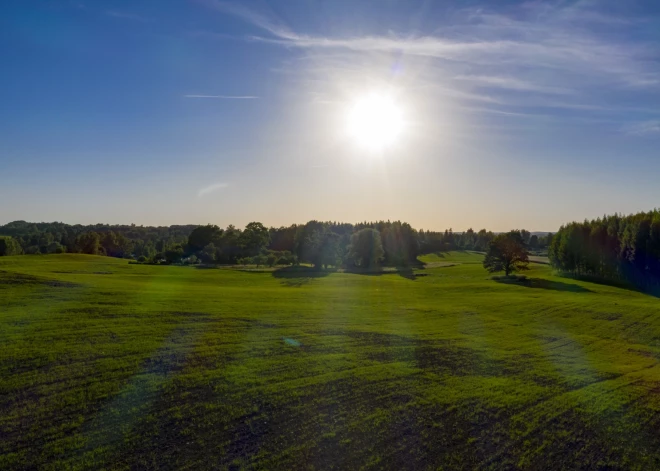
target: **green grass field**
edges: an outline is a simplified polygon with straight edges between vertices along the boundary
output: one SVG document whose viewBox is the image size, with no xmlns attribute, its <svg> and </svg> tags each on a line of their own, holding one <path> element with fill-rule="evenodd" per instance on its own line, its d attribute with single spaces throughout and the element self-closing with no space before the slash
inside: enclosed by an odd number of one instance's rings
<svg viewBox="0 0 660 471">
<path fill-rule="evenodd" d="M 428 267 L 411 273 L 372 275 L 129 265 L 125 260 L 79 255 L 0 257 L 0 468 L 5 469 L 393 469 L 660 469 L 660 299 L 624 289 L 555 277 L 548 265 L 532 264 L 528 284 L 494 282 L 481 265 L 481 254 L 449 253 L 422 258 Z"/>
</svg>

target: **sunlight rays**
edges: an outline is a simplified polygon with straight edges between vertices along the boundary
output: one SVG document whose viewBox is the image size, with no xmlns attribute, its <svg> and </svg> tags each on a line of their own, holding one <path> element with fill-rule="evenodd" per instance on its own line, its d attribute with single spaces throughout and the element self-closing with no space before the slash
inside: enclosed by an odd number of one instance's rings
<svg viewBox="0 0 660 471">
<path fill-rule="evenodd" d="M 404 124 L 401 110 L 390 96 L 374 92 L 359 99 L 349 111 L 347 119 L 347 128 L 349 136 L 362 148 L 373 151 L 381 151 L 395 143 L 403 130 Z"/>
</svg>

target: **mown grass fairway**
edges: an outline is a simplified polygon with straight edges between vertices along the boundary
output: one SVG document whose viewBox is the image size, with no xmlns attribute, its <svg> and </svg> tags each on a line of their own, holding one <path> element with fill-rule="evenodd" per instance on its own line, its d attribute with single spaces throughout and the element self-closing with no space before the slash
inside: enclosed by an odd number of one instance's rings
<svg viewBox="0 0 660 471">
<path fill-rule="evenodd" d="M 477 254 L 452 253 L 424 258 L 429 268 L 402 275 L 312 274 L 132 265 L 117 259 L 77 255 L 0 257 L 0 469 L 258 468 L 265 469 L 556 469 L 595 468 L 656 469 L 660 468 L 660 299 L 632 291 L 552 276 L 548 265 L 533 264 L 526 286 L 491 281 Z"/>
</svg>

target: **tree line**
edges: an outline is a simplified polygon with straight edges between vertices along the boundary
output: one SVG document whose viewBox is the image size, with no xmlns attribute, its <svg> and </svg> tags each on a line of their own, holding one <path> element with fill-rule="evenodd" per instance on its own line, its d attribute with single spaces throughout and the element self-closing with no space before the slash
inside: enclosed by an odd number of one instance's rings
<svg viewBox="0 0 660 471">
<path fill-rule="evenodd" d="M 660 211 L 656 210 L 624 216 L 616 214 L 589 221 L 569 223 L 561 227 L 550 244 L 548 255 L 553 266 L 560 271 L 575 275 L 586 275 L 627 282 L 644 289 L 660 287 Z"/>
<path fill-rule="evenodd" d="M 268 228 L 258 222 L 251 222 L 242 229 L 230 225 L 224 229 L 212 224 L 202 226 L 190 225 L 154 227 L 130 225 L 70 225 L 62 223 L 34 223 L 16 221 L 0 227 L 0 255 L 67 253 L 81 253 L 125 258 L 150 263 L 183 263 L 285 265 L 304 263 L 320 268 L 332 266 L 370 267 L 375 265 L 404 266 L 414 263 L 419 255 L 450 250 L 486 251 L 496 234 L 484 229 L 477 231 L 470 229 L 464 232 L 417 230 L 407 223 L 399 221 L 364 222 L 355 224 L 312 220 L 304 224 Z M 540 237 L 521 230 L 521 236 L 531 249 L 542 250 L 551 242 L 551 236 Z"/>
<path fill-rule="evenodd" d="M 231 225 L 224 229 L 211 225 L 138 226 L 134 225 L 70 225 L 59 222 L 41 223 L 15 221 L 0 227 L 0 255 L 66 253 L 81 253 L 119 257 L 152 263 L 182 263 L 284 265 L 306 263 L 319 268 L 330 266 L 366 267 L 375 265 L 404 266 L 413 263 L 419 255 L 458 249 L 486 252 L 505 250 L 505 240 L 484 229 L 477 231 L 470 229 L 464 232 L 417 230 L 402 221 L 380 221 L 354 224 L 314 221 L 269 229 L 259 222 L 249 223 L 243 230 Z M 514 232 L 513 237 L 529 251 L 538 253 L 547 250 L 551 264 L 559 271 L 575 275 L 586 275 L 627 282 L 642 288 L 660 287 L 660 209 L 625 216 L 617 214 L 563 225 L 557 233 L 540 236 L 524 230 Z"/>
<path fill-rule="evenodd" d="M 43 223 L 35 223 L 23 221 L 14 221 L 0 227 L 0 234 L 5 240 L 12 239 L 12 250 L 4 252 L 0 246 L 0 255 L 68 253 L 83 253 L 124 258 L 138 258 L 142 256 L 149 260 L 158 253 L 162 253 L 178 245 L 186 244 L 188 236 L 198 225 L 178 225 L 158 227 L 149 226 L 97 224 L 93 225 L 71 225 L 59 222 Z"/>
</svg>

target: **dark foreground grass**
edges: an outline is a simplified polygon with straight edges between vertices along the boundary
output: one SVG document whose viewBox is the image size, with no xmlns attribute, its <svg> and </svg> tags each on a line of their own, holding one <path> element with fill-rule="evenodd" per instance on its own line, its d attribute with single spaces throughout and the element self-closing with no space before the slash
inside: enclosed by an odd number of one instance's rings
<svg viewBox="0 0 660 471">
<path fill-rule="evenodd" d="M 132 265 L 116 259 L 74 255 L 0 258 L 0 469 L 505 469 L 660 469 L 660 366 L 660 304 L 656 298 L 628 290 L 551 276 L 550 267 L 534 264 L 525 283 L 499 283 L 482 269 L 479 254 L 453 253 L 426 258 L 428 269 L 374 276 L 344 273 L 242 271 Z"/>
</svg>

